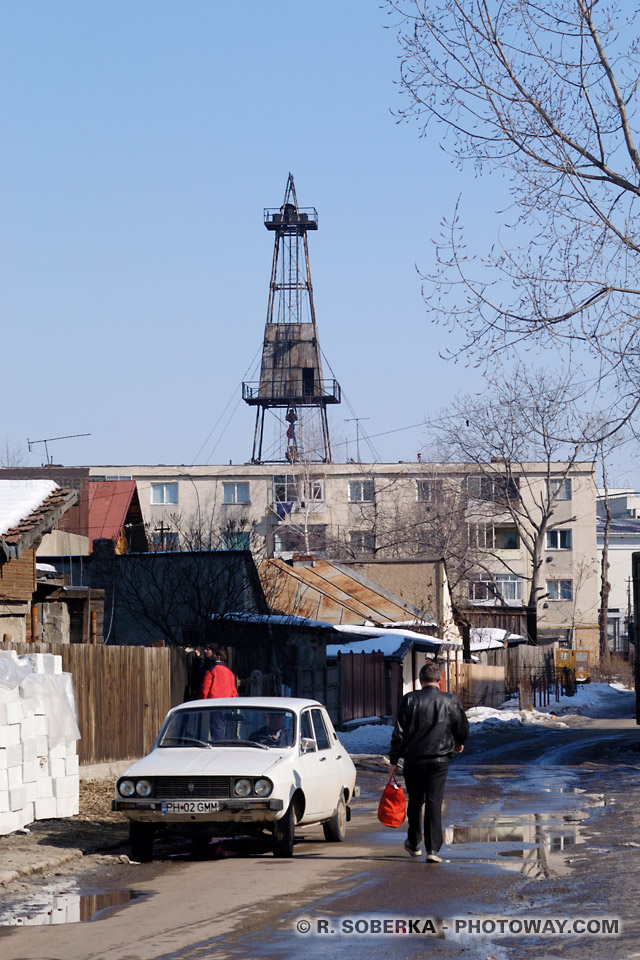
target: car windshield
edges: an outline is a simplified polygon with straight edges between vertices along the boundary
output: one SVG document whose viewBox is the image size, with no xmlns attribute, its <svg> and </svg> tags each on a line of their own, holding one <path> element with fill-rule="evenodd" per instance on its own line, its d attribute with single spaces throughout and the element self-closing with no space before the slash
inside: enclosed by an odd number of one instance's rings
<svg viewBox="0 0 640 960">
<path fill-rule="evenodd" d="M 177 711 L 167 721 L 160 734 L 158 741 L 158 747 L 198 747 L 206 748 L 215 746 L 256 745 L 271 748 L 291 747 L 295 741 L 295 714 L 290 710 L 267 709 L 255 707 L 221 707 L 209 706 Z"/>
</svg>

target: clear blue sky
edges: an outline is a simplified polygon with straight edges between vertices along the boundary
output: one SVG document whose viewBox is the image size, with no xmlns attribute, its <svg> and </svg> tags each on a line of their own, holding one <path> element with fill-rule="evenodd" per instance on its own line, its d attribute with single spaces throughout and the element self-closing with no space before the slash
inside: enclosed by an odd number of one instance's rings
<svg viewBox="0 0 640 960">
<path fill-rule="evenodd" d="M 421 140 L 417 126 L 397 124 L 391 112 L 400 105 L 396 40 L 385 12 L 370 0 L 246 0 L 242 5 L 211 0 L 31 0 L 0 7 L 3 146 L 0 158 L 3 226 L 0 266 L 5 421 L 0 429 L 0 446 L 20 449 L 26 466 L 44 461 L 43 445 L 28 454 L 25 441 L 90 432 L 90 437 L 51 443 L 49 452 L 61 463 L 166 463 L 245 462 L 252 453 L 254 411 L 239 401 L 241 380 L 251 378 L 251 362 L 262 343 L 273 239 L 262 224 L 263 207 L 280 205 L 289 170 L 294 174 L 299 204 L 318 208 L 319 230 L 309 240 L 321 346 L 349 401 L 330 413 L 336 459 L 355 454 L 355 424 L 344 421 L 358 415 L 382 461 L 413 460 L 420 449 L 428 460 L 424 427 L 400 430 L 428 419 L 459 390 L 482 389 L 480 374 L 438 359 L 447 335 L 429 322 L 415 265 L 429 269 L 440 224 L 462 190 L 470 243 L 483 236 L 490 211 L 500 205 L 498 177 L 481 183 L 456 171 L 432 135 Z M 371 453 L 361 439 L 362 460 Z"/>
</svg>

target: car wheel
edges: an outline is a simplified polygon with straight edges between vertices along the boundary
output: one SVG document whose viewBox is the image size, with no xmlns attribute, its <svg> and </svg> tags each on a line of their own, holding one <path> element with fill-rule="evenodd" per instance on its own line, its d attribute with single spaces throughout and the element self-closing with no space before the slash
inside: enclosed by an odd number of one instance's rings
<svg viewBox="0 0 640 960">
<path fill-rule="evenodd" d="M 275 857 L 286 858 L 292 857 L 294 846 L 295 817 L 292 803 L 282 818 L 275 822 L 273 832 L 273 853 Z"/>
<path fill-rule="evenodd" d="M 154 825 L 152 824 L 130 821 L 129 832 L 131 855 L 133 860 L 139 862 L 146 862 L 151 861 L 153 853 L 154 831 Z"/>
<path fill-rule="evenodd" d="M 345 801 L 343 796 L 341 796 L 334 814 L 329 820 L 323 823 L 323 830 L 326 842 L 342 842 L 346 836 L 347 812 Z"/>
</svg>

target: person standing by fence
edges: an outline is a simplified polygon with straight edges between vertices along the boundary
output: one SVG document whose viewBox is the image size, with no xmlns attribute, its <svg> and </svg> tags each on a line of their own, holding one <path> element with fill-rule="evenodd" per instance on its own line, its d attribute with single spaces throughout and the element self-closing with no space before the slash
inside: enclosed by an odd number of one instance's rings
<svg viewBox="0 0 640 960">
<path fill-rule="evenodd" d="M 234 673 L 226 666 L 226 653 L 220 649 L 216 649 L 213 653 L 211 664 L 205 671 L 201 683 L 199 693 L 199 699 L 208 699 L 238 696 Z"/>
</svg>

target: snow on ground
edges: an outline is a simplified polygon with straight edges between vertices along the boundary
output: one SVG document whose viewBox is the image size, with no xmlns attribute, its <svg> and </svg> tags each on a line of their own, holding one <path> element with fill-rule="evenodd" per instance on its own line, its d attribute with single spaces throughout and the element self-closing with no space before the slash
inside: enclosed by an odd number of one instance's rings
<svg viewBox="0 0 640 960">
<path fill-rule="evenodd" d="M 635 693 L 618 683 L 593 683 L 580 685 L 573 697 L 563 696 L 557 702 L 554 698 L 548 706 L 525 711 L 518 710 L 518 700 L 508 701 L 499 710 L 486 707 L 471 708 L 467 712 L 472 734 L 488 733 L 505 729 L 505 723 L 513 728 L 523 726 L 534 726 L 555 729 L 568 726 L 557 717 L 572 714 L 603 718 L 620 715 L 620 706 L 628 704 L 629 712 L 633 713 Z M 392 726 L 384 723 L 371 723 L 372 718 L 367 718 L 363 724 L 340 733 L 339 738 L 351 755 L 388 755 Z"/>
</svg>

